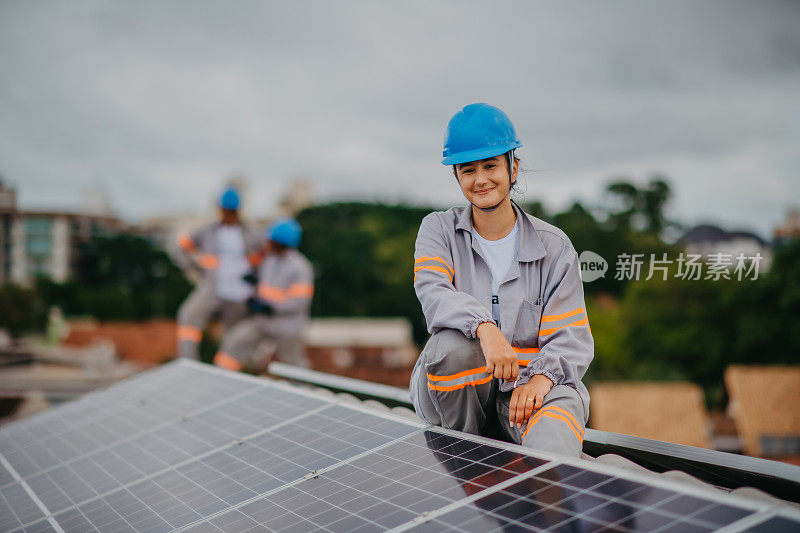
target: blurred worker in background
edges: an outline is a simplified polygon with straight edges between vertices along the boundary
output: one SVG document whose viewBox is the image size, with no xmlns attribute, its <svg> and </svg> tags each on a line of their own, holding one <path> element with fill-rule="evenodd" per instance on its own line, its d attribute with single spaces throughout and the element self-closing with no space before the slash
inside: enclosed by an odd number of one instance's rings
<svg viewBox="0 0 800 533">
<path fill-rule="evenodd" d="M 264 258 L 258 273 L 256 295 L 248 302 L 254 316 L 246 318 L 225 334 L 220 350 L 215 356 L 214 365 L 236 371 L 254 363 L 258 345 L 267 338 L 277 343 L 276 357 L 283 362 L 308 367 L 300 334 L 308 322 L 313 291 L 313 270 L 311 264 L 297 249 L 300 243 L 302 230 L 296 219 L 279 219 L 269 227 L 266 233 L 268 241 Z"/>
<path fill-rule="evenodd" d="M 220 220 L 201 228 L 194 233 L 181 235 L 173 254 L 179 266 L 190 271 L 199 281 L 195 289 L 179 309 L 177 339 L 179 356 L 198 360 L 198 347 L 202 337 L 202 331 L 213 315 L 219 314 L 225 328 L 230 328 L 247 314 L 247 300 L 253 295 L 253 287 L 242 278 L 250 269 L 260 264 L 263 241 L 260 232 L 243 224 L 239 216 L 240 198 L 236 188 L 227 188 L 219 198 Z"/>
</svg>

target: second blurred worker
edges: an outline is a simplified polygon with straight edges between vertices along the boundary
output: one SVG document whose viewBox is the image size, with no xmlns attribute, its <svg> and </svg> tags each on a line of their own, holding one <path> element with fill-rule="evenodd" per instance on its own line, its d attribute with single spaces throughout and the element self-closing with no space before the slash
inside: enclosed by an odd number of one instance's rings
<svg viewBox="0 0 800 533">
<path fill-rule="evenodd" d="M 215 356 L 214 365 L 238 371 L 252 361 L 258 346 L 265 339 L 275 340 L 278 344 L 277 358 L 287 363 L 304 366 L 306 363 L 300 336 L 309 319 L 311 301 L 313 294 L 313 270 L 311 264 L 297 249 L 301 239 L 301 226 L 293 219 L 281 219 L 272 224 L 267 231 L 267 252 L 259 271 L 257 279 L 257 295 L 248 302 L 254 315 L 243 320 L 224 336 L 220 350 Z"/>
<path fill-rule="evenodd" d="M 201 272 L 201 281 L 179 309 L 177 339 L 179 356 L 198 360 L 198 348 L 203 329 L 215 313 L 219 315 L 226 329 L 234 325 L 247 314 L 246 302 L 253 292 L 253 287 L 241 278 L 252 268 L 260 264 L 263 241 L 259 232 L 249 228 L 242 223 L 239 216 L 240 199 L 237 190 L 228 187 L 219 198 L 220 221 L 205 226 L 190 234 L 185 234 L 179 237 L 174 255 L 180 267 Z"/>
</svg>

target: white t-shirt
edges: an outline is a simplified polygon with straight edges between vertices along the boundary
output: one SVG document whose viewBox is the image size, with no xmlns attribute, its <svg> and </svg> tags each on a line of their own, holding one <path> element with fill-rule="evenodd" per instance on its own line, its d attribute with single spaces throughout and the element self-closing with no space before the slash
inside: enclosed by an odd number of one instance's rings
<svg viewBox="0 0 800 533">
<path fill-rule="evenodd" d="M 518 221 L 508 235 L 498 240 L 487 240 L 480 236 L 474 228 L 472 231 L 473 236 L 478 242 L 492 274 L 492 313 L 493 317 L 499 328 L 500 324 L 500 304 L 498 296 L 498 288 L 505 278 L 513 262 L 517 259 L 518 243 Z"/>
<path fill-rule="evenodd" d="M 219 261 L 216 273 L 216 282 L 217 296 L 226 300 L 243 302 L 253 294 L 253 287 L 241 278 L 251 269 L 246 253 L 244 238 L 241 226 L 237 225 L 222 225 L 217 228 L 218 250 L 218 257 Z"/>
</svg>

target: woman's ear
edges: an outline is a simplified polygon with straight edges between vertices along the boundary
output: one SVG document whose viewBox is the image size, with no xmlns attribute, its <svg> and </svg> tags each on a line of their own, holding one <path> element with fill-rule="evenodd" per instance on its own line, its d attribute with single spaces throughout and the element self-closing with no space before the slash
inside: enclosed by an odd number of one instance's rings
<svg viewBox="0 0 800 533">
<path fill-rule="evenodd" d="M 519 163 L 519 159 L 514 158 L 513 163 L 513 167 L 512 178 L 511 183 L 514 184 L 515 183 L 518 176 Z"/>
</svg>

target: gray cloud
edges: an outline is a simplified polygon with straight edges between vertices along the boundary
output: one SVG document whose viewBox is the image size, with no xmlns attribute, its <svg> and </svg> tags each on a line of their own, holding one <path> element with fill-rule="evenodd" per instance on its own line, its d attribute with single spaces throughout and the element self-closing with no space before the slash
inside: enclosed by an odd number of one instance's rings
<svg viewBox="0 0 800 533">
<path fill-rule="evenodd" d="M 529 169 L 527 194 L 557 208 L 575 198 L 600 202 L 604 180 L 612 175 L 630 175 L 641 180 L 658 171 L 670 177 L 676 189 L 674 212 L 687 220 L 715 220 L 768 232 L 790 202 L 798 203 L 800 128 L 800 6 L 791 2 L 714 2 L 492 3 L 434 2 L 402 3 L 300 1 L 289 3 L 154 2 L 4 3 L 0 6 L 0 172 L 18 185 L 24 206 L 74 207 L 87 187 L 101 184 L 124 215 L 131 218 L 172 211 L 188 212 L 204 208 L 227 174 L 241 171 L 251 178 L 255 211 L 268 211 L 288 177 L 310 176 L 323 198 L 366 198 L 446 204 L 463 202 L 447 170 L 439 164 L 442 132 L 450 115 L 465 104 L 482 100 L 500 106 L 514 119 L 525 146 L 521 153 Z"/>
</svg>

